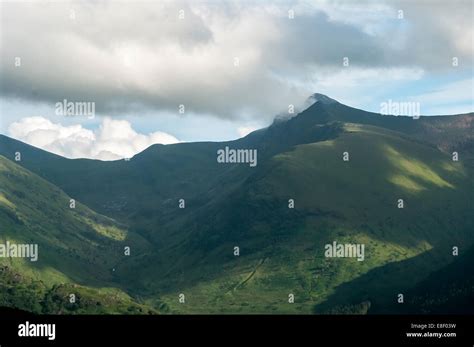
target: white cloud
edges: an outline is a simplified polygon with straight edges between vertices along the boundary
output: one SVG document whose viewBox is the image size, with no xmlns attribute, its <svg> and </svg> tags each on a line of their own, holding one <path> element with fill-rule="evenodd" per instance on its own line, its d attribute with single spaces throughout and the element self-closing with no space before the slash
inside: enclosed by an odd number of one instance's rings
<svg viewBox="0 0 474 347">
<path fill-rule="evenodd" d="M 170 134 L 162 132 L 155 132 L 148 135 L 137 133 L 126 120 L 114 120 L 107 117 L 103 119 L 99 128 L 93 131 L 78 125 L 64 126 L 58 123 L 54 123 L 44 117 L 26 117 L 11 124 L 8 129 L 10 136 L 24 142 L 62 156 L 70 158 L 87 158 L 105 160 L 113 160 L 131 157 L 154 144 L 168 144 L 180 142 Z"/>
<path fill-rule="evenodd" d="M 248 126 L 242 126 L 237 129 L 237 131 L 240 137 L 244 137 L 246 136 L 250 133 L 254 131 L 259 129 L 258 127 Z"/>
</svg>

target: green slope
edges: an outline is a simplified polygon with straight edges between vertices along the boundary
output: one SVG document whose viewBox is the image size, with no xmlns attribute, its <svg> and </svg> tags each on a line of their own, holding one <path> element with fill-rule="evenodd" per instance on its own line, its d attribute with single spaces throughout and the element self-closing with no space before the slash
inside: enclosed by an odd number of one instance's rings
<svg viewBox="0 0 474 347">
<path fill-rule="evenodd" d="M 426 252 L 431 255 L 416 263 L 409 275 L 401 278 L 397 273 L 387 275 L 383 280 L 385 290 L 410 287 L 429 273 L 451 261 L 451 246 L 472 244 L 473 235 L 472 177 L 461 163 L 452 162 L 451 157 L 429 146 L 399 136 L 395 133 L 374 127 L 347 125 L 347 132 L 334 140 L 297 146 L 294 150 L 277 155 L 251 177 L 233 194 L 209 203 L 207 210 L 184 228 L 189 231 L 190 240 L 174 251 L 176 255 L 185 254 L 190 262 L 173 257 L 173 272 L 182 273 L 181 280 L 173 287 L 191 287 L 190 292 L 195 299 L 195 305 L 175 306 L 177 310 L 201 312 L 215 308 L 216 312 L 313 312 L 314 306 L 326 301 L 341 284 L 349 282 L 376 268 L 386 264 L 416 257 Z M 352 259 L 324 259 L 324 245 L 335 240 L 339 242 L 364 243 L 366 247 L 366 259 L 362 263 Z M 361 285 L 359 292 L 345 293 L 342 302 L 364 302 L 366 291 L 375 284 L 368 282 Z M 172 275 L 158 282 L 156 289 L 165 288 L 173 279 Z M 241 258 L 232 257 L 233 245 L 238 245 L 242 251 Z M 160 279 L 158 274 L 150 270 L 144 273 L 143 280 L 151 278 Z M 289 293 L 295 293 L 297 300 L 293 306 L 286 302 Z M 350 162 L 342 162 L 342 153 L 349 149 L 351 156 Z M 406 206 L 403 210 L 397 208 L 397 198 L 404 198 Z M 292 210 L 286 207 L 290 198 L 295 200 L 296 209 Z M 327 307 L 323 308 L 314 312 L 327 312 Z M 170 293 L 170 305 L 175 301 Z"/>
<path fill-rule="evenodd" d="M 455 244 L 466 248 L 473 243 L 474 213 L 472 199 L 474 188 L 473 115 L 413 119 L 375 115 L 339 104 L 317 103 L 292 119 L 275 123 L 242 139 L 223 143 L 197 143 L 152 146 L 129 161 L 102 162 L 91 160 L 70 160 L 53 155 L 0 135 L 0 153 L 12 159 L 16 150 L 22 153 L 21 165 L 47 180 L 94 210 L 119 222 L 117 229 L 126 229 L 125 241 L 103 237 L 97 245 L 109 244 L 108 249 L 131 242 L 133 256 L 123 259 L 114 254 L 78 271 L 51 251 L 51 267 L 71 278 L 83 279 L 84 284 L 105 281 L 145 300 L 148 305 L 180 313 L 337 313 L 374 311 L 397 312 L 389 303 L 397 292 L 409 290 L 432 273 L 452 262 L 451 249 Z M 246 165 L 224 165 L 216 163 L 216 150 L 225 147 L 258 149 L 258 167 L 250 168 Z M 366 260 L 324 258 L 324 245 L 333 241 L 366 244 Z M 74 233 L 87 235 L 75 245 L 80 249 L 87 244 L 92 234 L 78 216 Z M 28 226 L 19 235 L 38 235 L 38 231 Z M 451 153 L 454 149 L 460 153 L 460 162 L 452 162 Z M 55 231 L 49 219 L 36 223 Z M 24 215 L 34 215 L 40 208 L 32 206 Z M 186 294 L 186 304 L 179 304 L 178 293 Z M 177 208 L 180 198 L 186 199 L 186 209 Z M 397 209 L 397 199 L 404 199 L 405 208 Z M 234 246 L 240 246 L 240 257 L 233 256 Z M 341 160 L 344 151 L 349 152 L 350 162 Z M 295 199 L 295 209 L 288 208 L 288 199 Z M 295 304 L 288 303 L 288 294 L 295 294 Z M 81 261 L 87 262 L 91 257 L 86 253 Z M 6 199 L 14 202 L 12 191 Z M 51 201 L 44 195 L 39 201 Z M 50 244 L 59 242 L 51 236 Z"/>
<path fill-rule="evenodd" d="M 27 170 L 0 156 L 0 241 L 3 245 L 8 242 L 16 244 L 38 244 L 38 261 L 31 261 L 27 258 L 5 257 L 0 258 L 0 285 L 1 297 L 0 306 L 11 306 L 37 312 L 52 313 L 64 312 L 79 313 L 126 313 L 129 307 L 132 312 L 137 311 L 146 312 L 145 306 L 141 306 L 120 290 L 113 287 L 114 276 L 113 269 L 116 264 L 123 260 L 123 246 L 127 245 L 145 248 L 149 246 L 137 236 L 130 234 L 124 226 L 107 217 L 97 214 L 77 201 L 75 208 L 70 208 L 70 198 L 58 188 Z M 76 304 L 70 304 L 68 300 L 70 294 L 76 295 Z"/>
</svg>

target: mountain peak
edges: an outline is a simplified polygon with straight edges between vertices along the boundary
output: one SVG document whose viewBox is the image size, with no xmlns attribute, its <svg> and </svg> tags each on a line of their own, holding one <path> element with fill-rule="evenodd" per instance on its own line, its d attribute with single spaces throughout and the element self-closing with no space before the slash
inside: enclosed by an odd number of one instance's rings
<svg viewBox="0 0 474 347">
<path fill-rule="evenodd" d="M 326 95 L 318 93 L 315 93 L 311 95 L 309 99 L 314 102 L 319 102 L 323 104 L 334 104 L 339 102 L 331 98 Z"/>
</svg>

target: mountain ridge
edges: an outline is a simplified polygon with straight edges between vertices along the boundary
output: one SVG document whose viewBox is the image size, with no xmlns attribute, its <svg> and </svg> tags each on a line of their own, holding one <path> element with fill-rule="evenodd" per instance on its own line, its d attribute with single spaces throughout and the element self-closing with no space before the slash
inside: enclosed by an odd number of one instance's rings
<svg viewBox="0 0 474 347">
<path fill-rule="evenodd" d="M 274 121 L 270 126 L 258 129 L 239 139 L 223 141 L 208 141 L 186 142 L 166 145 L 162 144 L 154 144 L 134 155 L 136 156 L 152 148 L 156 149 L 165 146 L 178 146 L 188 144 L 216 144 L 237 143 L 244 139 L 259 136 L 274 126 L 278 126 L 279 122 L 287 123 L 293 119 L 309 114 L 313 116 L 316 114 L 321 117 L 321 113 L 325 114 L 324 118 L 319 119 L 318 121 L 324 123 L 331 121 L 341 121 L 346 122 L 351 121 L 358 123 L 362 121 L 367 124 L 393 128 L 393 130 L 397 130 L 396 122 L 404 123 L 402 128 L 405 132 L 410 127 L 405 127 L 411 121 L 421 121 L 421 123 L 434 123 L 433 127 L 437 129 L 445 123 L 456 121 L 458 126 L 464 125 L 474 131 L 474 112 L 450 115 L 420 115 L 419 119 L 414 120 L 412 117 L 404 115 L 397 116 L 393 115 L 383 115 L 379 113 L 371 112 L 345 105 L 326 95 L 318 93 L 314 93 L 307 99 L 313 101 L 310 105 L 294 116 L 277 122 Z M 4 134 L 0 134 L 0 139 L 0 144 L 4 146 L 14 139 Z M 100 159 L 80 158 L 70 159 L 73 160 L 98 160 Z M 343 117 L 333 115 L 342 113 L 347 113 L 350 115 Z M 58 157 L 66 158 L 44 150 L 42 151 Z M 41 148 L 33 146 L 18 140 L 15 140 L 27 145 L 42 150 Z M 390 124 L 380 124 L 385 121 L 392 123 Z M 417 127 L 412 132 L 420 131 Z M 124 159 L 113 160 L 119 161 Z"/>
<path fill-rule="evenodd" d="M 423 280 L 425 276 L 416 276 L 416 271 L 434 272 L 448 265 L 452 259 L 445 245 L 454 244 L 469 246 L 474 241 L 473 203 L 468 193 L 474 190 L 474 152 L 471 148 L 473 122 L 462 117 L 429 120 L 375 115 L 337 103 L 317 102 L 298 115 L 233 141 L 185 143 L 152 146 L 128 160 L 104 161 L 62 158 L 0 135 L 0 155 L 43 178 L 92 210 L 115 220 L 137 238 L 131 256 L 116 263 L 111 283 L 135 297 L 141 297 L 148 307 L 176 313 L 324 313 L 339 306 L 338 312 L 368 313 L 359 303 L 367 301 L 372 273 L 388 269 L 384 276 L 383 294 L 401 287 L 407 290 Z M 324 244 L 334 242 L 364 243 L 368 251 L 364 263 L 348 259 L 330 260 L 323 256 Z M 224 146 L 235 148 L 254 148 L 258 150 L 258 165 L 254 169 L 246 165 L 217 163 L 216 151 Z M 413 272 L 400 271 L 394 264 L 415 258 Z M 373 307 L 382 307 L 390 297 L 370 297 Z M 175 300 L 179 291 L 184 291 L 189 299 L 184 307 Z M 289 292 L 299 299 L 294 306 L 285 302 Z M 450 154 L 453 149 L 459 149 L 460 161 L 454 162 Z M 344 289 L 346 284 L 358 285 L 352 294 Z M 402 197 L 407 207 L 399 210 L 396 201 Z M 22 151 L 22 161 L 14 162 L 14 153 Z M 343 152 L 350 153 L 350 161 L 343 161 Z M 236 245 L 240 250 L 239 257 L 233 254 Z M 289 208 L 290 200 L 294 200 L 295 208 Z M 180 209 L 181 198 L 186 206 Z M 45 199 L 45 207 L 52 202 Z"/>
</svg>

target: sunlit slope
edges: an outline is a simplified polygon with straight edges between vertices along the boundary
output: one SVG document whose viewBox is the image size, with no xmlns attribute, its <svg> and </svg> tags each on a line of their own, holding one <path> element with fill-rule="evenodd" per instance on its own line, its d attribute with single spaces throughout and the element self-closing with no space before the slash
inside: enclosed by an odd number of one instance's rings
<svg viewBox="0 0 474 347">
<path fill-rule="evenodd" d="M 75 312 L 125 312 L 129 306 L 133 309 L 138 307 L 128 296 L 116 289 L 98 289 L 109 285 L 114 281 L 113 267 L 124 259 L 124 245 L 147 248 L 147 244 L 135 235 L 130 235 L 123 226 L 110 219 L 94 212 L 77 201 L 74 209 L 70 207 L 70 198 L 58 188 L 0 155 L 0 241 L 3 245 L 9 242 L 15 244 L 38 244 L 38 258 L 35 262 L 25 258 L 0 258 L 0 284 L 2 295 L 0 305 L 17 307 L 32 311 L 56 313 L 61 310 Z M 76 305 L 62 306 L 73 292 L 81 302 Z M 54 302 L 47 303 L 51 298 Z"/>
<path fill-rule="evenodd" d="M 363 313 L 368 310 L 367 302 L 381 300 L 367 295 L 371 288 L 379 288 L 387 300 L 392 300 L 397 290 L 408 288 L 425 278 L 428 274 L 453 260 L 451 253 L 454 245 L 470 245 L 473 239 L 472 175 L 462 162 L 454 162 L 448 154 L 397 133 L 376 127 L 346 124 L 346 132 L 334 140 L 302 145 L 275 156 L 244 183 L 239 190 L 211 202 L 202 216 L 196 216 L 196 225 L 184 225 L 190 239 L 169 255 L 169 263 L 162 259 L 168 270 L 165 278 L 145 266 L 142 279 L 157 291 L 169 291 L 169 305 L 182 312 L 202 312 L 209 310 L 220 312 L 352 312 Z M 384 265 L 414 258 L 407 271 L 398 270 L 362 284 L 357 291 L 348 292 L 333 302 L 336 311 L 326 306 L 318 306 L 336 292 L 338 287 Z M 324 245 L 333 241 L 365 244 L 365 260 L 360 262 L 355 259 L 329 259 L 324 257 Z M 175 304 L 174 288 L 188 291 L 193 299 L 186 305 Z M 287 302 L 290 292 L 298 298 L 293 306 Z M 241 255 L 235 258 L 232 252 L 235 245 L 240 247 Z M 295 199 L 295 209 L 288 209 L 288 199 Z M 343 152 L 349 152 L 349 161 L 343 161 Z M 398 208 L 398 199 L 403 199 L 404 208 Z M 157 287 L 149 283 L 151 278 L 156 279 Z"/>
<path fill-rule="evenodd" d="M 267 179 L 262 182 L 263 189 L 269 190 L 282 197 L 294 198 L 299 208 L 310 212 L 327 211 L 335 214 L 341 226 L 348 222 L 353 228 L 355 223 L 368 226 L 372 234 L 401 243 L 409 244 L 421 239 L 429 242 L 434 230 L 445 228 L 446 232 L 434 236 L 456 237 L 468 229 L 464 222 L 472 221 L 472 208 L 471 199 L 472 177 L 462 162 L 452 161 L 452 157 L 433 148 L 393 132 L 374 127 L 349 124 L 345 133 L 335 140 L 299 146 L 293 151 L 275 156 Z M 349 155 L 349 161 L 343 161 L 344 151 Z M 404 208 L 398 208 L 399 199 L 403 199 Z"/>
</svg>

